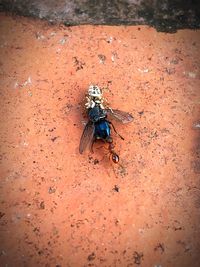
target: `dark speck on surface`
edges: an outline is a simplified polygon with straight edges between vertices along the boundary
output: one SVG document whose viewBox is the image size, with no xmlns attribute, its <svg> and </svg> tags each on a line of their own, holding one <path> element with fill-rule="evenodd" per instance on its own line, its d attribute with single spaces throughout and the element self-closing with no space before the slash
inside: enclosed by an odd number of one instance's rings
<svg viewBox="0 0 200 267">
<path fill-rule="evenodd" d="M 55 193 L 56 192 L 56 188 L 50 187 L 49 190 L 49 194 Z"/>
<path fill-rule="evenodd" d="M 87 257 L 88 261 L 91 261 L 95 259 L 96 257 L 95 253 L 93 251 L 89 256 L 88 254 L 88 259 Z"/>
<path fill-rule="evenodd" d="M 144 258 L 144 256 L 142 252 L 139 252 L 135 251 L 133 255 L 134 261 L 135 264 L 140 265 L 142 261 Z"/>
<path fill-rule="evenodd" d="M 58 137 L 59 136 L 51 138 L 51 141 L 54 142 Z"/>
<path fill-rule="evenodd" d="M 113 189 L 114 191 L 119 192 L 119 188 L 116 184 Z"/>
<path fill-rule="evenodd" d="M 6 214 L 2 212 L 1 212 L 0 213 L 0 219 Z"/>
</svg>

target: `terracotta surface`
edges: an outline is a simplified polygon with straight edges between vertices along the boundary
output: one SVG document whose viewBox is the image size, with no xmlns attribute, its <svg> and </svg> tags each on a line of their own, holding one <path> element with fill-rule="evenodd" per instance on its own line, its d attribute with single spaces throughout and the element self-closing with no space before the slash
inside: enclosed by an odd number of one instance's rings
<svg viewBox="0 0 200 267">
<path fill-rule="evenodd" d="M 0 266 L 26 266 L 30 267 L 43 266 L 81 267 L 86 266 L 112 266 L 177 267 L 200 266 L 200 183 L 200 156 L 199 131 L 192 126 L 199 120 L 200 87 L 200 36 L 199 31 L 182 30 L 174 34 L 157 33 L 154 29 L 145 26 L 139 27 L 80 26 L 68 28 L 30 19 L 2 16 L 0 28 L 1 44 L 0 66 L 1 84 L 1 118 L 0 143 L 1 147 L 0 210 Z M 125 137 L 125 142 L 113 134 L 116 144 L 116 150 L 120 156 L 120 165 L 114 165 L 110 160 L 106 149 L 100 144 L 95 145 L 93 154 L 80 155 L 78 151 L 80 137 L 87 119 L 84 112 L 84 96 L 90 82 L 106 88 L 104 94 L 112 107 L 131 112 L 135 118 L 133 123 L 125 125 L 115 122 L 118 132 Z"/>
</svg>

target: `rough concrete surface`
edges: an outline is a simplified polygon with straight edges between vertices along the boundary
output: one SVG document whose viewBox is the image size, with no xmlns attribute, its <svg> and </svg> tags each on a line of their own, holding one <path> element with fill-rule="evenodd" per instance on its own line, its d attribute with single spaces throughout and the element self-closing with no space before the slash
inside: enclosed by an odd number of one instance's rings
<svg viewBox="0 0 200 267">
<path fill-rule="evenodd" d="M 0 104 L 0 165 L 0 266 L 19 267 L 51 266 L 56 267 L 110 266 L 125 267 L 135 266 L 148 267 L 200 267 L 200 149 L 199 116 L 200 94 L 199 90 L 200 80 L 200 38 L 199 31 L 181 30 L 174 34 L 159 33 L 154 29 L 147 26 L 83 26 L 69 27 L 50 25 L 46 22 L 25 18 L 5 16 L 1 13 L 0 37 L 0 73 L 1 77 Z M 112 121 L 119 133 L 125 137 L 124 142 L 113 133 L 117 152 L 120 156 L 120 164 L 116 165 L 110 161 L 107 149 L 101 144 L 94 144 L 94 154 L 88 153 L 80 155 L 78 151 L 79 141 L 87 119 L 84 109 L 84 97 L 89 83 L 95 83 L 104 88 L 104 95 L 112 107 L 133 113 L 134 122 L 126 125 Z"/>
<path fill-rule="evenodd" d="M 29 16 L 47 20 L 53 22 L 60 22 L 66 25 L 92 24 L 121 25 L 129 25 L 146 24 L 154 27 L 159 31 L 163 31 L 174 32 L 178 29 L 186 28 L 195 29 L 200 29 L 200 2 L 197 0 L 193 0 L 189 1 L 185 0 L 180 1 L 176 0 L 102 0 L 98 1 L 90 0 L 56 0 L 0 0 L 0 11 L 8 11 L 18 15 Z"/>
</svg>

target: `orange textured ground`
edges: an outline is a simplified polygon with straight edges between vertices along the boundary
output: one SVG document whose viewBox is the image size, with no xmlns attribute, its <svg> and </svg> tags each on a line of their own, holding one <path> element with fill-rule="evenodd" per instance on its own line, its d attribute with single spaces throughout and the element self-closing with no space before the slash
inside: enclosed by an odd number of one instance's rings
<svg viewBox="0 0 200 267">
<path fill-rule="evenodd" d="M 200 191 L 199 132 L 192 129 L 193 123 L 199 120 L 200 88 L 200 31 L 183 30 L 173 34 L 157 33 L 153 28 L 133 26 L 126 27 L 100 26 L 83 26 L 69 27 L 50 25 L 40 21 L 25 18 L 2 16 L 0 28 L 1 44 L 0 69 L 1 81 L 0 113 L 1 118 L 0 143 L 1 147 L 0 206 L 0 265 L 10 267 L 60 266 L 65 267 L 99 266 L 124 267 L 136 266 L 147 267 L 200 267 Z M 79 140 L 86 120 L 83 102 L 87 87 L 91 82 L 107 88 L 105 95 L 112 107 L 131 112 L 134 117 L 134 123 L 127 125 L 114 124 L 118 130 L 125 138 L 125 142 L 113 135 L 117 142 L 116 149 L 120 156 L 121 165 L 115 165 L 110 162 L 105 149 L 94 147 L 94 154 L 80 155 L 78 151 Z"/>
</svg>

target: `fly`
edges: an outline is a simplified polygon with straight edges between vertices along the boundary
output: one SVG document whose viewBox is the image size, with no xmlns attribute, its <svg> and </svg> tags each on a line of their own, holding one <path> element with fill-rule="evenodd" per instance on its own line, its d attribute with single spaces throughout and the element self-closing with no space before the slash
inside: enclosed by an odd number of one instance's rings
<svg viewBox="0 0 200 267">
<path fill-rule="evenodd" d="M 88 90 L 88 94 L 86 97 L 86 101 L 87 101 L 85 105 L 88 112 L 89 121 L 87 123 L 83 131 L 80 142 L 79 149 L 80 155 L 88 148 L 92 150 L 94 142 L 99 139 L 104 141 L 104 142 L 109 144 L 108 149 L 113 162 L 118 164 L 119 160 L 119 155 L 115 152 L 113 140 L 111 134 L 111 127 L 119 137 L 123 140 L 124 139 L 116 130 L 112 122 L 106 119 L 108 116 L 112 117 L 125 124 L 130 122 L 133 120 L 133 116 L 129 113 L 119 110 L 110 108 L 105 106 L 102 91 L 98 86 L 94 85 L 90 85 Z"/>
</svg>

